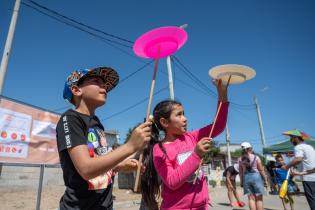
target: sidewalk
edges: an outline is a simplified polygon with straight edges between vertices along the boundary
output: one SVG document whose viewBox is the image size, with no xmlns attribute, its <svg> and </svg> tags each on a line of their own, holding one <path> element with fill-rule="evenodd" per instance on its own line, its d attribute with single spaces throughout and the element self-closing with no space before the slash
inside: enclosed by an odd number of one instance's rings
<svg viewBox="0 0 315 210">
<path fill-rule="evenodd" d="M 224 186 L 214 188 L 209 186 L 209 194 L 211 198 L 213 207 L 210 207 L 210 209 L 231 210 L 231 209 L 238 210 L 245 209 L 249 209 L 247 203 L 247 197 L 243 195 L 242 189 L 238 187 L 238 191 L 241 198 L 247 205 L 243 208 L 233 208 L 229 206 L 229 201 L 227 195 L 226 187 Z M 139 210 L 141 198 L 141 194 L 134 193 L 130 190 L 124 190 L 115 188 L 113 193 L 116 197 L 116 200 L 114 202 L 114 206 L 115 210 Z M 281 201 L 277 195 L 264 195 L 264 210 L 283 210 L 283 207 Z M 309 208 L 306 200 L 304 195 L 294 196 L 295 205 L 295 209 L 299 209 L 308 210 Z M 303 189 L 303 187 L 300 188 Z"/>
</svg>

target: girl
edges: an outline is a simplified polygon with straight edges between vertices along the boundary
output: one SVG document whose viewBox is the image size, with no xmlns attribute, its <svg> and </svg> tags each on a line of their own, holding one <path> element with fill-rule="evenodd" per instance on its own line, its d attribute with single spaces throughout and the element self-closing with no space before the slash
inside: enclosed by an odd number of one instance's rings
<svg viewBox="0 0 315 210">
<path fill-rule="evenodd" d="M 233 207 L 244 207 L 245 205 L 245 203 L 241 201 L 238 193 L 236 187 L 236 177 L 239 173 L 239 164 L 235 164 L 226 168 L 224 172 L 223 173 L 223 177 L 225 177 L 225 183 L 228 191 L 227 194 L 230 202 L 230 206 Z M 235 197 L 236 201 L 237 202 L 233 202 L 233 197 Z"/>
<path fill-rule="evenodd" d="M 187 132 L 187 120 L 184 114 L 183 106 L 179 102 L 171 100 L 166 100 L 157 104 L 153 111 L 154 118 L 154 122 L 152 126 L 152 137 L 147 148 L 144 152 L 144 165 L 146 169 L 141 180 L 141 189 L 144 202 L 150 210 L 154 210 L 159 208 L 156 199 L 160 192 L 160 183 L 162 183 L 161 193 L 162 201 L 160 209 L 165 210 L 171 209 L 176 210 L 181 209 L 204 210 L 208 209 L 209 198 L 208 193 L 208 187 L 202 172 L 196 173 L 203 155 L 210 151 L 210 140 L 209 135 L 212 125 L 208 125 L 200 129 L 191 132 Z M 228 107 L 227 96 L 227 88 L 222 85 L 222 83 L 219 79 L 215 84 L 217 88 L 219 100 L 222 104 L 213 133 L 213 138 L 224 130 L 226 123 Z M 160 139 L 159 130 L 164 131 L 164 137 Z M 195 185 L 193 182 L 195 174 L 199 174 Z"/>
<path fill-rule="evenodd" d="M 252 148 L 251 144 L 247 142 L 243 142 L 241 145 L 243 151 L 243 155 L 240 160 L 240 177 L 241 187 L 243 187 L 245 195 L 248 195 L 249 205 L 250 210 L 263 210 L 263 200 L 264 186 L 267 187 L 267 178 L 264 171 L 261 161 L 259 157 L 253 154 Z M 262 178 L 264 179 L 264 184 L 262 179 Z"/>
</svg>

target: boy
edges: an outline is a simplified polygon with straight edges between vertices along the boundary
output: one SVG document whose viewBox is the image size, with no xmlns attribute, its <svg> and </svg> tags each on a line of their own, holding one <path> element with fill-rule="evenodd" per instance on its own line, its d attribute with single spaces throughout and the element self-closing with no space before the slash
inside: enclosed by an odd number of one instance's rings
<svg viewBox="0 0 315 210">
<path fill-rule="evenodd" d="M 281 168 L 282 167 L 286 164 L 285 163 L 281 154 L 277 154 L 276 157 L 277 168 L 274 169 L 276 181 L 278 185 L 278 189 L 280 189 L 282 184 L 286 178 L 288 171 Z M 286 195 L 287 196 L 280 200 L 282 200 L 282 202 L 284 209 L 287 209 L 285 204 L 289 202 L 291 210 L 295 209 L 294 208 L 293 205 L 294 203 L 292 195 L 294 192 L 294 186 L 292 180 L 292 176 L 289 176 L 288 190 Z"/>
<path fill-rule="evenodd" d="M 122 170 L 126 171 L 135 170 L 138 164 L 137 160 L 126 159 L 127 157 L 146 146 L 150 139 L 151 131 L 151 122 L 146 122 L 138 126 L 131 135 L 130 140 L 126 144 L 121 146 L 113 151 L 109 152 L 103 127 L 99 120 L 95 115 L 95 110 L 106 103 L 107 93 L 111 90 L 118 84 L 119 78 L 117 73 L 114 69 L 107 67 L 100 67 L 98 68 L 75 71 L 70 74 L 65 83 L 63 94 L 63 98 L 67 100 L 76 107 L 67 111 L 61 116 L 56 128 L 58 149 L 63 176 L 66 188 L 65 192 L 60 201 L 60 210 L 68 209 L 101 210 L 110 210 L 113 208 L 112 191 L 113 186 L 111 178 L 114 171 L 118 171 Z"/>
</svg>

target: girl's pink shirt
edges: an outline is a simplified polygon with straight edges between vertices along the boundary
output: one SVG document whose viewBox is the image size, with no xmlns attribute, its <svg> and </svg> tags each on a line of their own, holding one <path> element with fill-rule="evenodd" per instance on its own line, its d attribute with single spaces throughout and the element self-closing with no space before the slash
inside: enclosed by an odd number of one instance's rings
<svg viewBox="0 0 315 210">
<path fill-rule="evenodd" d="M 161 210 L 182 210 L 186 209 L 197 210 L 201 210 L 208 209 L 209 197 L 207 184 L 204 175 L 202 171 L 199 172 L 198 178 L 195 184 L 192 184 L 196 173 L 195 173 L 199 166 L 201 159 L 195 152 L 195 147 L 198 141 L 204 137 L 208 137 L 212 126 L 212 124 L 202 128 L 191 132 L 187 132 L 180 136 L 172 142 L 167 144 L 162 144 L 166 151 L 167 157 L 163 152 L 158 144 L 153 147 L 153 159 L 155 167 L 163 183 L 162 188 L 162 199 Z M 224 130 L 227 120 L 228 106 L 229 102 L 223 102 L 217 120 L 212 137 L 213 138 L 219 134 Z"/>
</svg>

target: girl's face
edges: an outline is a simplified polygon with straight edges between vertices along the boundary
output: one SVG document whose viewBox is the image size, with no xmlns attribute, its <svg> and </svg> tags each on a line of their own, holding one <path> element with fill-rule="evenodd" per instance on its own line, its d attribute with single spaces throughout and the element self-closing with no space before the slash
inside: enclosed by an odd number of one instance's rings
<svg viewBox="0 0 315 210">
<path fill-rule="evenodd" d="M 167 134 L 178 135 L 180 135 L 186 132 L 187 130 L 187 120 L 185 116 L 184 115 L 184 111 L 183 106 L 175 104 L 177 105 L 173 105 L 171 114 L 169 119 L 164 123 L 163 123 Z"/>
</svg>

